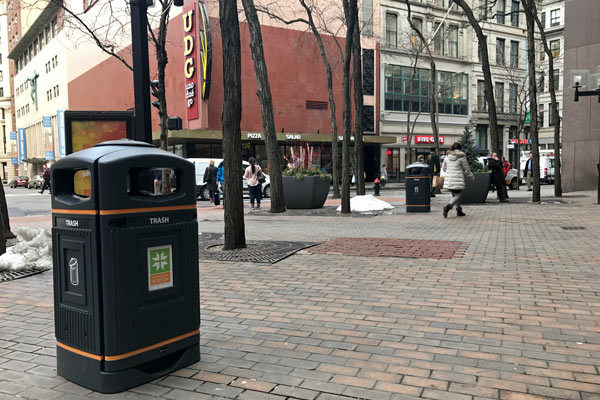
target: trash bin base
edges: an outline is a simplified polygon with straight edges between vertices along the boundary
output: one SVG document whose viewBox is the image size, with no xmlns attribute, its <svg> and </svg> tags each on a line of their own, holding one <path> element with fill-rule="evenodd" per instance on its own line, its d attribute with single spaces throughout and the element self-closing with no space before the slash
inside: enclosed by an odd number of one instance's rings
<svg viewBox="0 0 600 400">
<path fill-rule="evenodd" d="M 432 210 L 431 209 L 430 205 L 425 205 L 421 206 L 419 205 L 415 206 L 411 205 L 407 205 L 406 210 L 406 212 L 429 212 Z"/>
<path fill-rule="evenodd" d="M 169 363 L 157 363 L 161 358 L 152 361 L 161 366 L 159 370 L 153 371 L 141 365 L 136 367 L 114 372 L 107 372 L 102 370 L 104 361 L 99 361 L 76 354 L 57 346 L 57 374 L 72 382 L 97 392 L 107 394 L 121 392 L 148 382 L 177 370 L 188 366 L 200 360 L 200 349 L 199 344 L 195 344 L 176 353 L 164 357 L 178 356 Z"/>
</svg>

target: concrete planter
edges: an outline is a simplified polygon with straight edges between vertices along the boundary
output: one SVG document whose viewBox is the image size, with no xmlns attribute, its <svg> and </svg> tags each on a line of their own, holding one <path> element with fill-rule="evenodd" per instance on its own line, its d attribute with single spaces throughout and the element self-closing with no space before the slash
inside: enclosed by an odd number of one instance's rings
<svg viewBox="0 0 600 400">
<path fill-rule="evenodd" d="M 475 181 L 471 181 L 467 179 L 467 185 L 462 194 L 461 201 L 463 203 L 469 204 L 478 203 L 485 203 L 487 198 L 488 193 L 491 180 L 491 173 L 474 173 Z"/>
<path fill-rule="evenodd" d="M 317 176 L 306 176 L 299 180 L 291 176 L 283 176 L 283 184 L 284 202 L 287 209 L 309 209 L 322 208 L 327 198 L 330 186 L 330 180 Z"/>
</svg>

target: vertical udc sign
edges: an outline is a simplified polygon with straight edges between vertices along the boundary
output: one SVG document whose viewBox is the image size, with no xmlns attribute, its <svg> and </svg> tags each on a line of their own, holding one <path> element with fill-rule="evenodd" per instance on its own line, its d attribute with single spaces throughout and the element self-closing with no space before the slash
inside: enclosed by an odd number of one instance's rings
<svg viewBox="0 0 600 400">
<path fill-rule="evenodd" d="M 198 79 L 197 66 L 198 64 L 196 47 L 197 39 L 197 25 L 196 20 L 197 6 L 197 2 L 193 2 L 185 7 L 184 6 L 183 15 L 184 43 L 184 64 L 185 86 L 185 98 L 187 114 L 187 120 L 193 120 L 198 119 L 199 114 L 197 101 L 198 85 Z"/>
<path fill-rule="evenodd" d="M 164 245 L 162 246 L 151 247 L 147 248 L 148 272 L 148 290 L 151 291 L 172 287 L 173 285 L 172 245 Z"/>
</svg>

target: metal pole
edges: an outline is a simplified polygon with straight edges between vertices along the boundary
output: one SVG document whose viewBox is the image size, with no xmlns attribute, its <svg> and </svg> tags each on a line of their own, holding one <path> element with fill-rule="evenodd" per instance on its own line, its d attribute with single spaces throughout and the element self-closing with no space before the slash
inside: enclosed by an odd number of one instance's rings
<svg viewBox="0 0 600 400">
<path fill-rule="evenodd" d="M 134 83 L 134 92 L 135 114 L 133 139 L 144 142 L 152 143 L 151 109 L 150 104 L 150 81 L 148 51 L 147 14 L 147 0 L 130 0 L 131 14 L 132 38 L 132 51 Z"/>
</svg>

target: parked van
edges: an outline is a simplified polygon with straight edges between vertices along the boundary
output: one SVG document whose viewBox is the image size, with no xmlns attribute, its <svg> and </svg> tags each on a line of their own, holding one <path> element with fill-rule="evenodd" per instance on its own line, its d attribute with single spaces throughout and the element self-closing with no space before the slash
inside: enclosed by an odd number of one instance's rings
<svg viewBox="0 0 600 400">
<path fill-rule="evenodd" d="M 212 159 L 215 163 L 216 168 L 224 159 L 210 158 L 188 158 L 187 160 L 193 163 L 195 167 L 196 179 L 196 195 L 198 199 L 205 200 L 209 200 L 209 192 L 206 184 L 204 181 L 204 173 L 209 164 Z M 265 174 L 266 181 L 262 185 L 263 197 L 270 197 L 270 181 L 269 176 Z M 242 161 L 242 175 L 245 170 L 250 164 L 246 161 Z M 242 179 L 242 183 L 244 192 L 247 193 L 247 179 Z"/>
<path fill-rule="evenodd" d="M 550 184 L 554 183 L 554 156 L 540 155 L 540 182 Z M 522 183 L 526 182 L 526 173 L 524 173 L 526 164 L 528 157 L 524 158 L 521 158 L 520 162 L 521 178 Z M 525 177 L 522 176 L 525 175 Z"/>
</svg>

